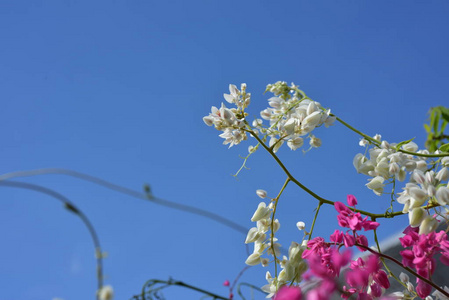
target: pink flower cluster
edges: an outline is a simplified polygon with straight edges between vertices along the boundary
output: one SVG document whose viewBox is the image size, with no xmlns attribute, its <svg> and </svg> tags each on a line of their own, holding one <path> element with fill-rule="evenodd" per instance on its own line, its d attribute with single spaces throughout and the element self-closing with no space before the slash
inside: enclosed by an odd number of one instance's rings
<svg viewBox="0 0 449 300">
<path fill-rule="evenodd" d="M 432 274 L 434 273 L 436 265 L 435 254 L 439 253 L 441 254 L 440 259 L 443 264 L 449 265 L 449 242 L 447 238 L 447 235 L 443 230 L 438 233 L 433 232 L 426 234 L 418 234 L 419 228 L 413 228 L 409 226 L 404 231 L 405 236 L 399 239 L 404 249 L 409 247 L 412 249 L 407 249 L 400 252 L 402 259 L 402 264 L 407 267 L 414 268 L 418 274 L 425 278 L 430 280 Z M 421 298 L 425 298 L 430 294 L 432 287 L 425 282 L 417 278 L 417 284 L 416 291 Z"/>
<path fill-rule="evenodd" d="M 357 299 L 371 299 L 380 297 L 382 294 L 382 288 L 386 289 L 390 287 L 390 283 L 387 275 L 385 271 L 380 269 L 380 262 L 377 255 L 371 255 L 365 260 L 359 258 L 355 261 L 352 261 L 350 265 L 350 270 L 345 275 L 346 282 L 349 284 L 350 288 L 344 286 L 343 289 L 346 293 L 341 296 L 346 299 L 353 294 L 358 293 Z M 369 294 L 368 291 L 368 286 L 369 288 Z"/>
<path fill-rule="evenodd" d="M 356 243 L 364 246 L 368 247 L 368 242 L 366 236 L 358 234 L 357 231 L 360 231 L 362 229 L 365 231 L 376 229 L 380 224 L 376 222 L 368 220 L 368 217 L 362 218 L 360 213 L 356 213 L 350 209 L 344 204 L 341 202 L 335 202 L 334 207 L 340 213 L 337 217 L 339 225 L 344 228 L 349 228 L 345 234 L 343 231 L 336 230 L 331 236 L 331 241 L 339 244 L 343 243 L 347 247 L 353 247 Z M 352 195 L 348 195 L 347 200 L 348 204 L 354 207 L 357 203 L 356 198 Z M 364 248 L 358 247 L 360 251 L 366 251 Z"/>
</svg>

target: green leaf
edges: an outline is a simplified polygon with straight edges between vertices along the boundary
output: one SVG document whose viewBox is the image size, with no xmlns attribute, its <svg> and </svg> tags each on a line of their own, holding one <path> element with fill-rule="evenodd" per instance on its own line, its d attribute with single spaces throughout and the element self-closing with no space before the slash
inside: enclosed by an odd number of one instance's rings
<svg viewBox="0 0 449 300">
<path fill-rule="evenodd" d="M 443 152 L 448 152 L 449 154 L 449 143 L 447 143 L 445 144 L 441 146 L 440 146 L 439 150 Z"/>
<path fill-rule="evenodd" d="M 404 141 L 403 141 L 396 145 L 396 150 L 399 150 L 401 146 L 406 144 L 414 140 L 415 138 L 414 136 L 414 138 Z"/>
<path fill-rule="evenodd" d="M 449 108 L 441 106 L 439 107 L 441 114 L 442 118 L 447 122 L 449 122 Z"/>
<path fill-rule="evenodd" d="M 428 134 L 429 133 L 431 132 L 430 126 L 428 124 L 424 124 L 424 127 Z"/>
</svg>

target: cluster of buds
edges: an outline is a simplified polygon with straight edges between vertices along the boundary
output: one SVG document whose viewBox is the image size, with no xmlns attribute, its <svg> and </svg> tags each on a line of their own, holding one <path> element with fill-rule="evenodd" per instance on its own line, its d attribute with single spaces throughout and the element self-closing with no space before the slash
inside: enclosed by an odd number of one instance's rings
<svg viewBox="0 0 449 300">
<path fill-rule="evenodd" d="M 409 214 L 410 225 L 414 227 L 420 226 L 422 234 L 434 231 L 438 222 L 421 207 L 427 204 L 432 204 L 444 206 L 449 204 L 449 189 L 446 182 L 449 178 L 449 157 L 444 157 L 435 162 L 429 160 L 425 157 L 401 152 L 397 150 L 401 149 L 407 152 L 425 155 L 430 153 L 426 150 L 418 150 L 418 146 L 414 142 L 409 142 L 402 145 L 390 144 L 385 141 L 381 141 L 381 136 L 377 135 L 373 138 L 380 143 L 369 149 L 369 158 L 360 153 L 355 156 L 353 163 L 358 173 L 362 173 L 371 177 L 366 185 L 370 189 L 378 196 L 383 194 L 386 182 L 396 180 L 403 181 L 407 178 L 407 174 L 410 174 L 409 181 L 405 186 L 397 199 L 397 202 L 404 205 L 403 212 Z M 360 145 L 365 146 L 369 143 L 365 140 L 361 140 Z"/>
<path fill-rule="evenodd" d="M 269 121 L 269 127 L 264 127 L 262 120 L 256 119 L 252 125 L 262 133 L 270 137 L 269 145 L 273 147 L 275 153 L 286 140 L 290 150 L 295 150 L 304 145 L 304 136 L 308 136 L 310 146 L 316 148 L 321 146 L 321 140 L 310 133 L 316 128 L 324 124 L 327 127 L 333 124 L 337 117 L 331 116 L 330 110 L 324 110 L 319 103 L 310 99 L 292 83 L 290 87 L 284 82 L 279 82 L 267 86 L 267 91 L 272 92 L 275 96 L 268 99 L 270 107 L 264 110 L 260 114 L 262 119 Z"/>
<path fill-rule="evenodd" d="M 211 113 L 203 118 L 203 121 L 209 126 L 213 126 L 218 130 L 222 131 L 224 132 L 218 136 L 225 139 L 224 144 L 230 144 L 229 148 L 247 139 L 247 133 L 243 130 L 245 126 L 245 114 L 244 109 L 250 104 L 250 94 L 246 92 L 246 84 L 242 84 L 239 91 L 235 85 L 229 85 L 230 94 L 223 94 L 226 101 L 237 106 L 237 108 L 227 108 L 223 102 L 219 109 L 214 106 L 211 109 Z"/>
<path fill-rule="evenodd" d="M 316 148 L 321 146 L 321 140 L 311 133 L 314 129 L 324 124 L 327 127 L 333 124 L 337 117 L 331 115 L 330 110 L 323 109 L 319 103 L 314 101 L 309 98 L 292 83 L 290 87 L 284 82 L 276 82 L 278 83 L 268 85 L 266 91 L 272 92 L 275 96 L 268 99 L 270 107 L 260 112 L 261 118 L 256 119 L 252 122 L 252 126 L 247 122 L 245 118 L 248 114 L 244 111 L 250 103 L 251 94 L 246 92 L 246 84 L 242 84 L 240 91 L 234 84 L 229 86 L 230 94 L 224 94 L 224 98 L 227 102 L 235 105 L 235 108 L 228 108 L 222 103 L 220 108 L 212 107 L 211 113 L 202 120 L 209 126 L 214 126 L 217 130 L 224 131 L 219 136 L 225 139 L 224 144 L 228 144 L 232 147 L 247 139 L 247 131 L 251 130 L 255 134 L 260 134 L 264 135 L 264 139 L 269 137 L 269 145 L 275 153 L 282 145 L 285 141 L 291 150 L 296 150 L 304 145 L 304 138 L 308 138 L 309 142 L 310 148 Z M 262 119 L 269 121 L 269 126 L 265 125 Z"/>
<path fill-rule="evenodd" d="M 302 275 L 307 269 L 307 264 L 302 258 L 302 254 L 306 247 L 294 242 L 289 246 L 288 257 L 284 255 L 281 261 L 280 256 L 280 245 L 274 235 L 280 229 L 280 224 L 277 219 L 272 221 L 271 217 L 273 209 L 273 201 L 267 206 L 265 202 L 260 202 L 251 220 L 257 223 L 257 227 L 250 228 L 246 238 L 245 243 L 254 243 L 254 252 L 246 259 L 246 264 L 253 266 L 260 264 L 265 267 L 269 265 L 270 259 L 266 257 L 261 257 L 265 254 L 273 257 L 274 264 L 279 264 L 282 268 L 278 276 L 272 277 L 271 273 L 267 270 L 266 277 L 268 284 L 262 287 L 263 291 L 267 292 L 269 297 L 273 296 L 279 288 L 289 283 L 299 283 L 302 279 Z M 262 198 L 266 198 L 266 192 L 262 190 L 257 190 L 257 195 Z"/>
</svg>

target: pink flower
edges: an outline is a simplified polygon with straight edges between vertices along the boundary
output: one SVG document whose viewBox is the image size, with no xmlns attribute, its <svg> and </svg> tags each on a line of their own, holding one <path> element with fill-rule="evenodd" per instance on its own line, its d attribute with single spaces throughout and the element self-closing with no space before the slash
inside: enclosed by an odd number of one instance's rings
<svg viewBox="0 0 449 300">
<path fill-rule="evenodd" d="M 281 287 L 277 294 L 275 295 L 273 299 L 276 300 L 301 300 L 302 296 L 301 289 L 298 287 L 291 286 L 293 287 L 286 286 L 282 286 L 284 287 Z"/>
<path fill-rule="evenodd" d="M 223 286 L 228 286 L 226 287 L 230 286 L 230 284 L 229 280 L 225 280 L 225 283 L 224 281 Z"/>
<path fill-rule="evenodd" d="M 353 206 L 355 207 L 358 203 L 356 197 L 353 195 L 348 195 L 347 198 L 347 202 L 349 206 Z"/>
</svg>

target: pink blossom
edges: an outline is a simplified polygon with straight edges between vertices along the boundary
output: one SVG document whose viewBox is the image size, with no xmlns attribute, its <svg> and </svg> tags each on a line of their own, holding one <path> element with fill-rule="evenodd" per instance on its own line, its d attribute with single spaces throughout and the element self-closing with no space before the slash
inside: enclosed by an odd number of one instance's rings
<svg viewBox="0 0 449 300">
<path fill-rule="evenodd" d="M 287 286 L 283 286 L 283 288 L 282 286 L 276 295 L 275 295 L 273 299 L 276 300 L 301 300 L 302 296 L 301 289 L 298 287 L 293 286 L 291 287 Z"/>
<path fill-rule="evenodd" d="M 347 198 L 347 202 L 349 206 L 356 206 L 358 203 L 356 197 L 353 195 L 348 195 Z"/>
</svg>

